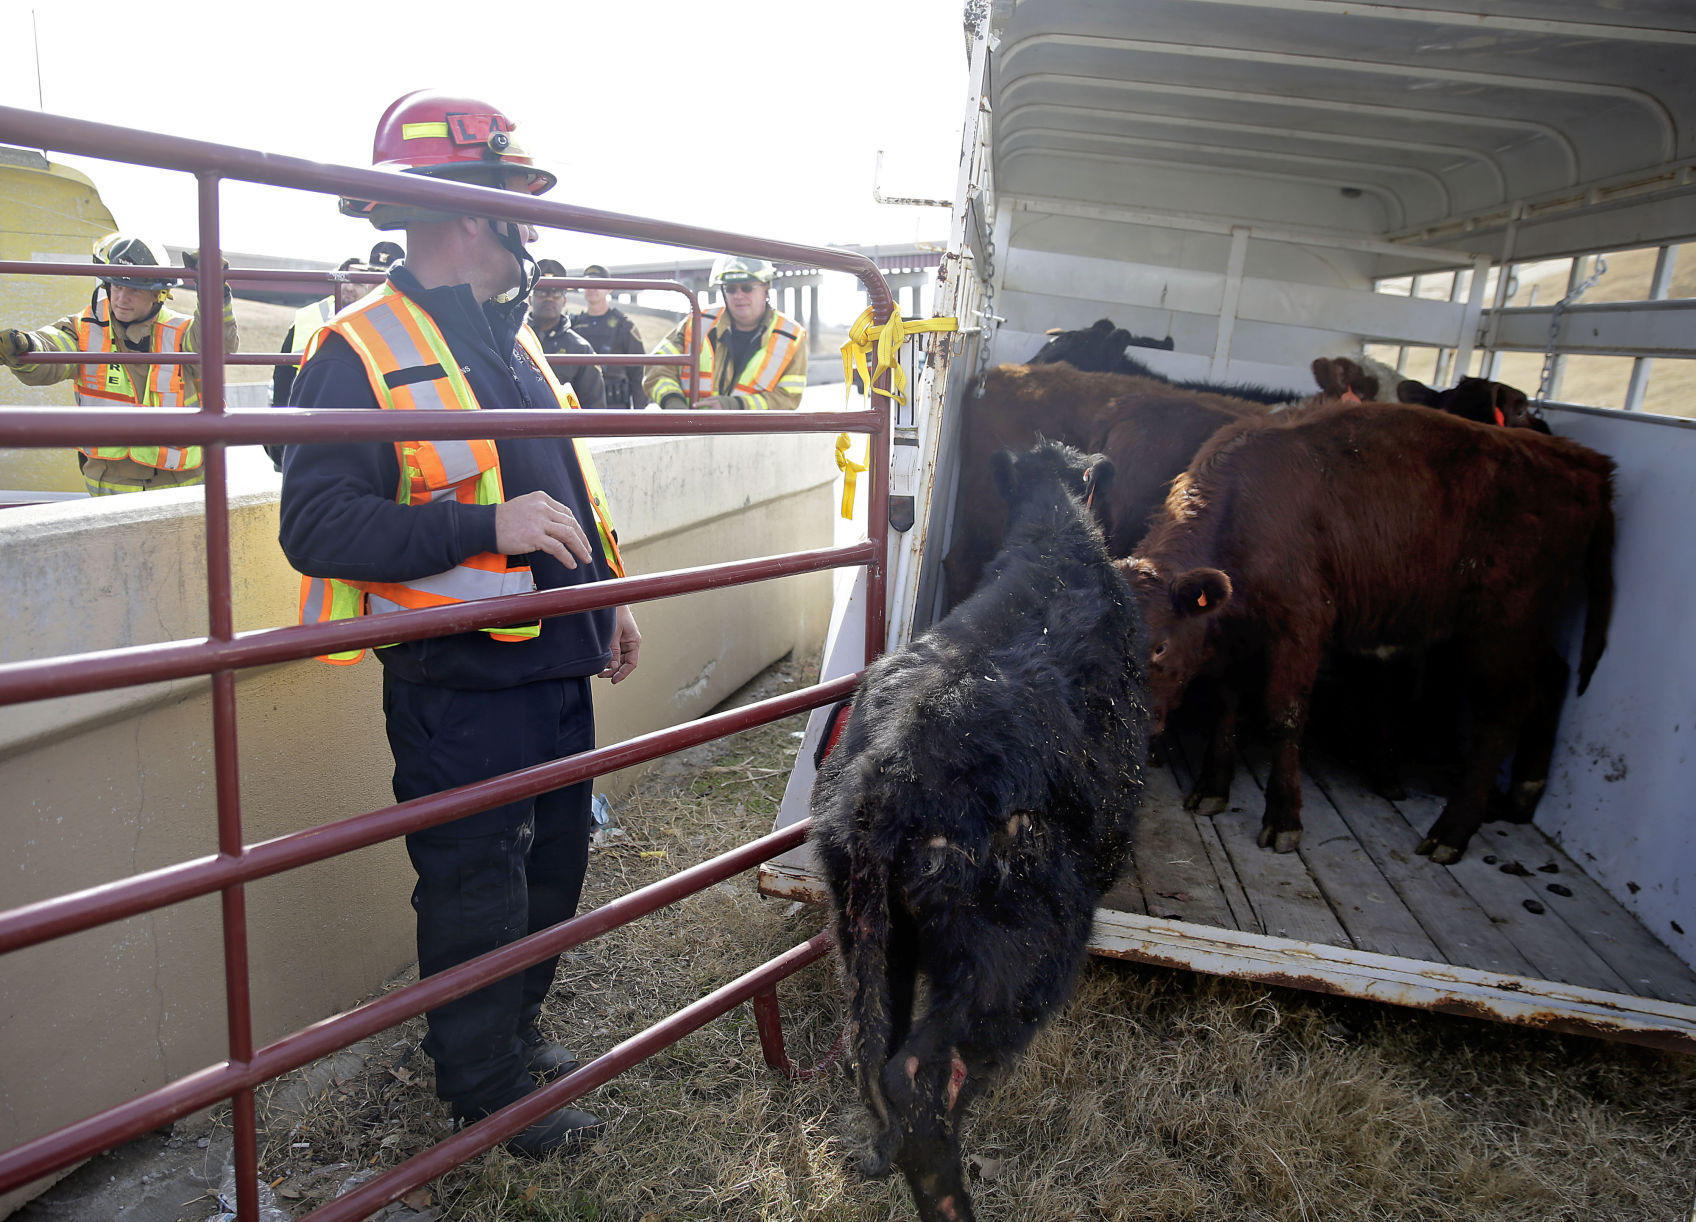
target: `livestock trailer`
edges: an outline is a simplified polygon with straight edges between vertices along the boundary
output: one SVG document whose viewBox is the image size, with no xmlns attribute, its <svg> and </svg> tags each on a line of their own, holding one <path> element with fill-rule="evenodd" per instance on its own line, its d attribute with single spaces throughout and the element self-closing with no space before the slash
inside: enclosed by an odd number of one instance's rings
<svg viewBox="0 0 1696 1222">
<path fill-rule="evenodd" d="M 1696 823 L 1689 816 L 1696 779 L 1696 636 L 1685 627 L 1696 586 L 1689 541 L 1696 523 L 1696 408 L 1696 300 L 1675 295 L 1677 247 L 1696 235 L 1696 9 L 1683 0 L 1372 0 L 998 0 L 966 9 L 970 79 L 949 248 L 935 279 L 936 314 L 958 317 L 960 333 L 926 337 L 913 401 L 900 407 L 892 444 L 887 647 L 896 647 L 939 616 L 964 398 L 986 367 L 1028 359 L 1050 328 L 1084 328 L 1100 317 L 1174 347 L 1135 355 L 1167 377 L 1270 384 L 1312 394 L 1311 359 L 1368 351 L 1445 386 L 1469 371 L 1541 387 L 1551 428 L 1616 460 L 1616 596 L 1609 645 L 1587 693 L 1564 703 L 1553 772 L 1533 825 L 1488 823 L 1460 863 L 1435 865 L 1412 850 L 1442 804 L 1428 791 L 1391 803 L 1319 751 L 1304 755 L 1304 839 L 1297 854 L 1257 847 L 1264 765 L 1250 755 L 1226 812 L 1208 819 L 1183 810 L 1187 763 L 1181 751 L 1151 770 L 1133 866 L 1099 909 L 1091 949 L 1103 955 L 1661 1046 L 1696 1050 Z M 824 660 L 827 679 L 859 669 L 864 579 L 840 600 Z M 762 871 L 767 893 L 821 901 L 825 890 L 804 845 Z M 777 823 L 805 818 L 824 712 L 813 713 Z M 1603 407 L 1561 402 L 1556 386 L 1582 362 L 1601 373 Z M 1596 279 L 1610 255 L 1635 281 Z"/>
</svg>

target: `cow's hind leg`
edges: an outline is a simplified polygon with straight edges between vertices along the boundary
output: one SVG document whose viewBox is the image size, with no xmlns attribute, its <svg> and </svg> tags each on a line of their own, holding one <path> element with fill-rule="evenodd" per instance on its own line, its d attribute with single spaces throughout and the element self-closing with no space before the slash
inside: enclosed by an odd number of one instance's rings
<svg viewBox="0 0 1696 1222">
<path fill-rule="evenodd" d="M 950 1037 L 956 1024 L 946 1021 L 931 1024 L 932 1010 L 910 1040 L 884 1070 L 883 1084 L 902 1133 L 894 1158 L 906 1177 L 922 1222 L 970 1222 L 975 1217 L 964 1178 L 959 1145 L 959 1127 L 967 1103 L 978 1091 L 985 1067 L 971 1064 Z"/>
<path fill-rule="evenodd" d="M 1570 667 L 1553 648 L 1546 648 L 1538 657 L 1534 688 L 1514 752 L 1509 789 L 1503 804 L 1491 810 L 1492 817 L 1517 822 L 1530 822 L 1546 788 L 1560 714 L 1570 676 Z"/>
<path fill-rule="evenodd" d="M 1415 850 L 1438 864 L 1451 864 L 1461 858 L 1470 839 L 1483 822 L 1495 780 L 1523 724 L 1538 661 L 1534 652 L 1517 648 L 1506 656 L 1490 653 L 1489 643 L 1475 644 L 1468 658 L 1476 717 L 1473 740 L 1460 777 L 1445 808 Z"/>
</svg>

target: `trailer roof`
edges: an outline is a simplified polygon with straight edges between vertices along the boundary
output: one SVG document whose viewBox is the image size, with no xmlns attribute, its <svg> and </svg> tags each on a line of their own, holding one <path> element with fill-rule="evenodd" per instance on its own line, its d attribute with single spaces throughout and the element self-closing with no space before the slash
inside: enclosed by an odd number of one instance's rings
<svg viewBox="0 0 1696 1222">
<path fill-rule="evenodd" d="M 1501 250 L 1503 229 L 1518 216 L 1517 255 L 1527 257 L 1686 240 L 1696 235 L 1696 7 L 1687 0 L 1448 0 L 1418 5 L 1390 0 L 996 0 L 992 20 L 1001 35 L 991 86 L 995 186 L 1002 198 L 1050 198 L 1340 229 L 1369 236 L 1492 254 Z"/>
</svg>

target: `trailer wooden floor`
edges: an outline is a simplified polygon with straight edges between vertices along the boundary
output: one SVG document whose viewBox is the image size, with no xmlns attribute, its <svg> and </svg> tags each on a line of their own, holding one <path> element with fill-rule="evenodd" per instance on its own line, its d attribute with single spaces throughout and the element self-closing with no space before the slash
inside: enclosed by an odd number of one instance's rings
<svg viewBox="0 0 1696 1222">
<path fill-rule="evenodd" d="M 1441 810 L 1443 798 L 1411 791 L 1406 801 L 1389 802 L 1370 791 L 1348 770 L 1320 756 L 1304 756 L 1302 843 L 1296 853 L 1276 854 L 1256 844 L 1263 808 L 1264 763 L 1250 754 L 1235 779 L 1230 810 L 1213 817 L 1193 815 L 1181 805 L 1190 780 L 1182 756 L 1149 771 L 1132 869 L 1102 901 L 1103 914 L 1120 912 L 1546 981 L 1688 1005 L 1696 1002 L 1696 974 L 1654 936 L 1534 826 L 1489 822 L 1473 840 L 1462 861 L 1444 868 L 1414 853 L 1413 848 Z"/>
</svg>

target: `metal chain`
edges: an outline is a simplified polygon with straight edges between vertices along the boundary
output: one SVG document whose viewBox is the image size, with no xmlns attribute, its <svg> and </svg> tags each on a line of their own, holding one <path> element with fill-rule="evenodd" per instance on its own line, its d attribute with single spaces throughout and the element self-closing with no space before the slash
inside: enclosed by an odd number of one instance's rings
<svg viewBox="0 0 1696 1222">
<path fill-rule="evenodd" d="M 1594 272 L 1564 296 L 1553 308 L 1544 360 L 1537 393 L 1535 397 L 1539 404 L 1545 403 L 1553 381 L 1556 357 L 1555 350 L 1561 317 L 1568 307 L 1577 300 L 1605 274 L 1607 267 L 1606 259 L 1598 254 Z"/>
<path fill-rule="evenodd" d="M 977 311 L 982 322 L 979 332 L 974 387 L 974 395 L 981 396 L 984 389 L 983 379 L 989 363 L 992 332 L 999 320 L 994 313 L 994 265 L 995 247 L 993 236 L 986 231 L 982 281 L 983 287 L 983 299 Z"/>
</svg>

